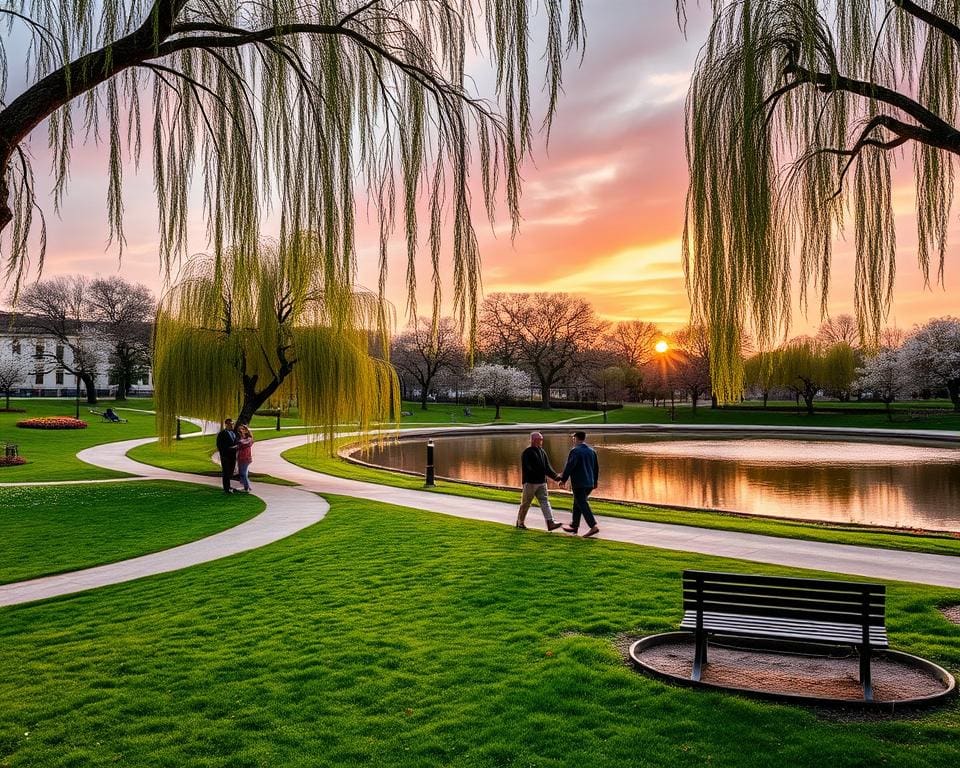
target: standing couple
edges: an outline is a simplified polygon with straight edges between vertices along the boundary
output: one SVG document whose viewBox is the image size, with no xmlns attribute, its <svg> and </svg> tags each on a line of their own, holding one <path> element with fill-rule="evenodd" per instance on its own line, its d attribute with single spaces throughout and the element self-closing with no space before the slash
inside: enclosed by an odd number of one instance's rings
<svg viewBox="0 0 960 768">
<path fill-rule="evenodd" d="M 543 447 L 543 435 L 539 432 L 532 432 L 530 436 L 530 446 L 522 452 L 521 461 L 523 489 L 516 527 L 525 530 L 525 518 L 533 499 L 537 499 L 549 531 L 562 527 L 565 532 L 577 534 L 582 516 L 589 527 L 583 537 L 592 537 L 600 531 L 588 502 L 589 495 L 598 486 L 599 468 L 596 452 L 586 442 L 586 432 L 578 431 L 571 434 L 575 445 L 570 452 L 563 472 L 559 474 L 554 471 Z M 548 495 L 546 477 L 556 480 L 562 488 L 569 479 L 573 496 L 573 516 L 571 525 L 562 525 L 554 519 Z"/>
<path fill-rule="evenodd" d="M 230 485 L 235 473 L 239 471 L 239 478 L 243 485 L 243 492 L 251 491 L 249 480 L 249 468 L 252 462 L 252 447 L 254 440 L 247 424 L 238 424 L 235 429 L 233 419 L 226 418 L 223 423 L 223 427 L 216 437 L 216 445 L 220 460 L 223 491 L 228 494 L 237 491 Z"/>
</svg>

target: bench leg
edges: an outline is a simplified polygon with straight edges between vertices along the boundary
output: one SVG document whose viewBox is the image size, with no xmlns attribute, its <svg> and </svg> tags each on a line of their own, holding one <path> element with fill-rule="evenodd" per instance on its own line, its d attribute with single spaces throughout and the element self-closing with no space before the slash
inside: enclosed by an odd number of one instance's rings
<svg viewBox="0 0 960 768">
<path fill-rule="evenodd" d="M 865 645 L 859 647 L 859 655 L 860 659 L 859 670 L 859 677 L 863 687 L 865 701 L 873 701 L 873 696 L 871 670 L 870 647 Z"/>
<path fill-rule="evenodd" d="M 695 639 L 695 654 L 692 674 L 691 679 L 697 681 L 701 680 L 702 669 L 707 663 L 707 632 L 701 632 L 696 634 Z"/>
</svg>

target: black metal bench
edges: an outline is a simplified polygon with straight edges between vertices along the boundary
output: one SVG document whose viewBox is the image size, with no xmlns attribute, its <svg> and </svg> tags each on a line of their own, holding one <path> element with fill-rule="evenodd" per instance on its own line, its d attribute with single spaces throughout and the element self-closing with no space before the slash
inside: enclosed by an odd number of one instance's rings
<svg viewBox="0 0 960 768">
<path fill-rule="evenodd" d="M 699 680 L 707 660 L 707 636 L 717 636 L 797 641 L 855 647 L 859 654 L 859 679 L 863 686 L 865 700 L 873 700 L 870 663 L 871 650 L 889 647 L 885 624 L 885 585 L 831 580 L 753 575 L 687 570 L 683 574 L 683 597 L 684 617 L 680 627 L 695 632 L 695 653 L 692 680 Z"/>
</svg>

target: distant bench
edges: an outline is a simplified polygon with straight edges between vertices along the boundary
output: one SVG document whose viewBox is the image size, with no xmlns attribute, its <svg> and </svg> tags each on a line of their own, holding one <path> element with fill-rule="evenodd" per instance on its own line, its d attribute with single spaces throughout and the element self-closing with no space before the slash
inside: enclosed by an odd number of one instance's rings
<svg viewBox="0 0 960 768">
<path fill-rule="evenodd" d="M 859 654 L 859 679 L 863 686 L 865 701 L 873 700 L 870 661 L 872 649 L 885 649 L 889 646 L 885 623 L 885 585 L 830 580 L 752 575 L 686 570 L 683 574 L 683 597 L 684 617 L 680 627 L 695 632 L 695 653 L 692 680 L 700 680 L 703 666 L 707 664 L 707 636 L 718 636 L 800 641 L 855 647 Z"/>
</svg>

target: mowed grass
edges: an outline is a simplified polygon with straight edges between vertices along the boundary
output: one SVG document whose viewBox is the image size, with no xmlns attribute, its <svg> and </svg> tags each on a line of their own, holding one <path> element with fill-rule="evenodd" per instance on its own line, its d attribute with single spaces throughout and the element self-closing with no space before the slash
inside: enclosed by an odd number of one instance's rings
<svg viewBox="0 0 960 768">
<path fill-rule="evenodd" d="M 17 443 L 20 455 L 28 461 L 25 465 L 0 467 L 0 483 L 101 479 L 123 477 L 124 473 L 98 468 L 84 463 L 75 457 L 76 452 L 99 444 L 151 436 L 155 434 L 155 419 L 153 415 L 124 408 L 148 409 L 153 403 L 131 400 L 119 405 L 113 401 L 105 401 L 96 406 L 81 405 L 80 418 L 88 423 L 88 428 L 75 430 L 43 430 L 17 428 L 16 422 L 28 418 L 51 416 L 75 416 L 74 403 L 68 400 L 11 400 L 11 407 L 24 408 L 26 413 L 0 413 L 0 449 L 4 443 Z M 104 423 L 99 416 L 89 413 L 90 407 L 102 411 L 107 407 L 113 407 L 128 423 Z M 197 429 L 192 425 L 183 421 L 183 432 L 188 433 Z"/>
<path fill-rule="evenodd" d="M 960 536 L 950 533 L 922 533 L 830 523 L 812 523 L 728 514 L 714 511 L 682 510 L 639 504 L 629 504 L 591 500 L 591 507 L 595 513 L 606 516 L 824 542 L 953 555 L 960 555 Z M 389 486 L 519 504 L 519 490 L 505 490 L 437 479 L 435 488 L 425 489 L 423 478 L 354 464 L 325 450 L 322 445 L 306 445 L 285 451 L 282 456 L 292 463 L 321 473 Z M 572 495 L 552 488 L 549 498 L 554 509 L 568 511 L 572 510 Z M 531 508 L 534 527 L 541 523 L 538 508 Z M 337 441 L 339 447 L 350 445 L 354 440 L 347 438 Z"/>
<path fill-rule="evenodd" d="M 960 760 L 960 707 L 956 700 L 935 710 L 906 717 L 853 718 L 666 685 L 627 668 L 614 642 L 620 633 L 642 634 L 675 628 L 680 620 L 680 571 L 686 566 L 772 572 L 771 568 L 650 549 L 539 534 L 356 500 L 335 498 L 325 521 L 266 548 L 179 572 L 57 600 L 0 610 L 0 765 L 59 767 L 72 766 L 467 766 L 602 767 L 616 766 L 847 767 L 870 765 L 941 768 Z M 889 627 L 894 646 L 924 656 L 955 670 L 960 664 L 956 632 L 935 606 L 960 599 L 955 591 L 894 584 L 889 589 Z"/>
<path fill-rule="evenodd" d="M 163 481 L 33 487 L 0 488 L 0 583 L 6 583 L 113 562 L 169 548 L 210 535 L 238 524 L 262 511 L 265 505 L 259 498 L 242 494 L 227 496 L 215 488 Z"/>
</svg>

